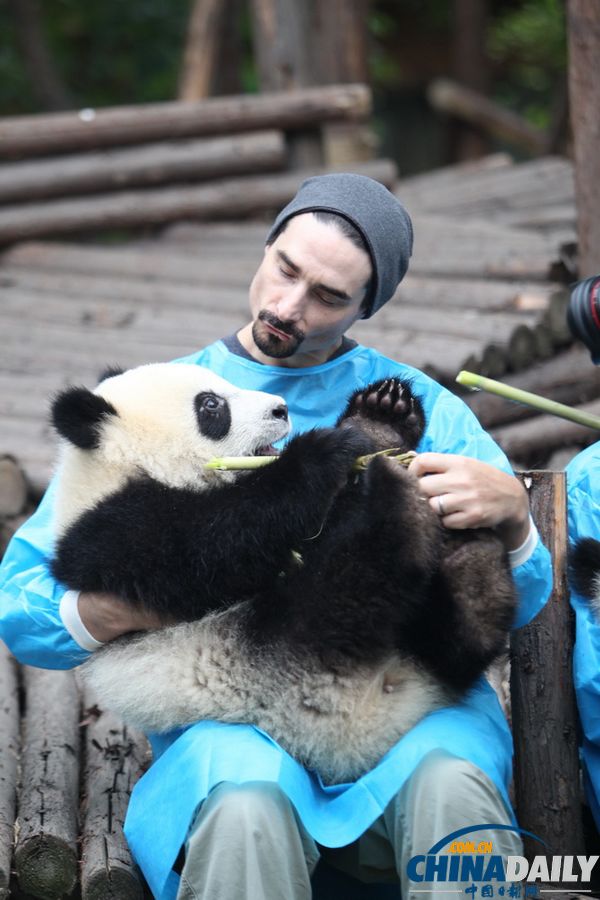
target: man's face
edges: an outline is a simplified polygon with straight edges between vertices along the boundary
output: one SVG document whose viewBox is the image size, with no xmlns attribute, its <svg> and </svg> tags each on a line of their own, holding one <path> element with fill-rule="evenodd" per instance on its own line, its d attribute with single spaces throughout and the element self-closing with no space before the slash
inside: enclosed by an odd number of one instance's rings
<svg viewBox="0 0 600 900">
<path fill-rule="evenodd" d="M 263 260 L 250 286 L 250 306 L 253 319 L 252 336 L 257 348 L 266 356 L 275 359 L 286 359 L 297 353 L 317 353 L 336 349 L 344 333 L 360 315 L 366 285 L 372 272 L 368 254 L 356 246 L 333 225 L 320 222 L 309 212 L 292 218 L 273 244 L 266 247 Z"/>
</svg>

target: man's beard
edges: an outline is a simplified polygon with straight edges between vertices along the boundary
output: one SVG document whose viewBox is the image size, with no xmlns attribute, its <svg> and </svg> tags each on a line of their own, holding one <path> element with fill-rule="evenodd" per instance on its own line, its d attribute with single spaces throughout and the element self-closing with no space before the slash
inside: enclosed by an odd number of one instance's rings
<svg viewBox="0 0 600 900">
<path fill-rule="evenodd" d="M 254 343 L 263 354 L 271 358 L 282 359 L 292 356 L 297 350 L 305 337 L 305 333 L 291 323 L 284 323 L 267 310 L 262 310 L 252 325 L 252 334 Z M 287 340 L 282 339 L 268 331 L 261 326 L 264 321 L 273 327 L 289 336 Z"/>
</svg>

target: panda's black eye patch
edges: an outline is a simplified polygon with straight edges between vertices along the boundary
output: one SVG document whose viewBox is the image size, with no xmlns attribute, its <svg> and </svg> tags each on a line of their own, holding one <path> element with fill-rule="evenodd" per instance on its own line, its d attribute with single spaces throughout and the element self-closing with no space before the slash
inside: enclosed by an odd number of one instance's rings
<svg viewBox="0 0 600 900">
<path fill-rule="evenodd" d="M 196 396 L 194 401 L 196 416 L 200 433 L 213 440 L 218 440 L 228 435 L 231 425 L 231 413 L 229 405 L 226 399 L 212 392 L 201 392 Z"/>
</svg>

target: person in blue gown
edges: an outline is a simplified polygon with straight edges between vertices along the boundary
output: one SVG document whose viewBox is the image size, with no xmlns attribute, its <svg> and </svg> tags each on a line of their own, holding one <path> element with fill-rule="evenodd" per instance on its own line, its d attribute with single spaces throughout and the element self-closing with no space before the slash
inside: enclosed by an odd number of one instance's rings
<svg viewBox="0 0 600 900">
<path fill-rule="evenodd" d="M 571 590 L 571 604 L 575 614 L 576 634 L 573 664 L 574 683 L 582 730 L 581 753 L 585 793 L 597 828 L 600 832 L 600 621 L 588 602 L 575 590 Z M 580 538 L 589 537 L 600 540 L 600 440 L 580 452 L 566 467 L 567 485 L 569 542 L 573 544 Z M 568 312 L 569 325 L 574 336 L 582 340 L 589 350 L 594 364 L 600 364 L 600 274 L 578 282 L 573 286 Z"/>
<path fill-rule="evenodd" d="M 172 733 L 151 736 L 155 762 L 134 788 L 126 821 L 127 840 L 156 898 L 302 900 L 311 896 L 311 876 L 320 857 L 363 881 L 400 883 L 404 899 L 434 893 L 435 884 L 410 881 L 407 861 L 458 829 L 482 823 L 503 826 L 486 834 L 498 853 L 519 853 L 521 847 L 508 797 L 512 752 L 511 734 L 493 689 L 482 678 L 460 704 L 430 713 L 357 782 L 324 786 L 317 772 L 306 771 L 264 732 L 250 726 L 202 722 Z M 350 340 L 345 333 L 356 320 L 370 317 L 393 296 L 408 267 L 414 233 L 407 211 L 391 192 L 365 176 L 337 174 L 308 179 L 275 220 L 249 292 L 251 321 L 239 331 L 179 361 L 208 367 L 233 383 L 286 397 L 295 431 L 334 424 L 352 391 L 389 375 L 410 380 L 424 407 L 427 426 L 410 469 L 420 482 L 422 494 L 447 528 L 494 527 L 508 549 L 520 601 L 514 627 L 530 622 L 546 601 L 551 587 L 551 564 L 529 515 L 527 497 L 504 456 L 462 401 L 423 373 Z M 19 660 L 55 669 L 76 666 L 104 642 L 130 631 L 160 626 L 160 622 L 108 595 L 75 594 L 53 580 L 47 568 L 53 545 L 52 484 L 35 515 L 15 535 L 0 569 L 0 635 Z"/>
</svg>

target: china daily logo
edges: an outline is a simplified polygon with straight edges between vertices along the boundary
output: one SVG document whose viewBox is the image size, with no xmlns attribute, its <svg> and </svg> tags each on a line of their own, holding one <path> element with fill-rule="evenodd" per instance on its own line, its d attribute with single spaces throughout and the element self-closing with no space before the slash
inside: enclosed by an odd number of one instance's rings
<svg viewBox="0 0 600 900">
<path fill-rule="evenodd" d="M 407 864 L 407 876 L 415 885 L 412 892 L 419 893 L 418 883 L 428 883 L 439 884 L 438 892 L 448 893 L 452 883 L 468 883 L 464 893 L 473 898 L 509 897 L 515 900 L 538 896 L 543 893 L 558 893 L 562 891 L 546 886 L 559 883 L 577 885 L 589 883 L 599 856 L 537 855 L 530 862 L 523 856 L 505 856 L 494 853 L 492 841 L 485 838 L 485 832 L 504 830 L 526 835 L 546 846 L 542 840 L 531 833 L 515 827 L 504 825 L 483 824 L 462 829 L 444 837 L 426 853 L 413 856 Z M 590 893 L 589 889 L 576 888 L 577 893 Z M 454 894 L 463 892 L 458 886 Z"/>
</svg>

